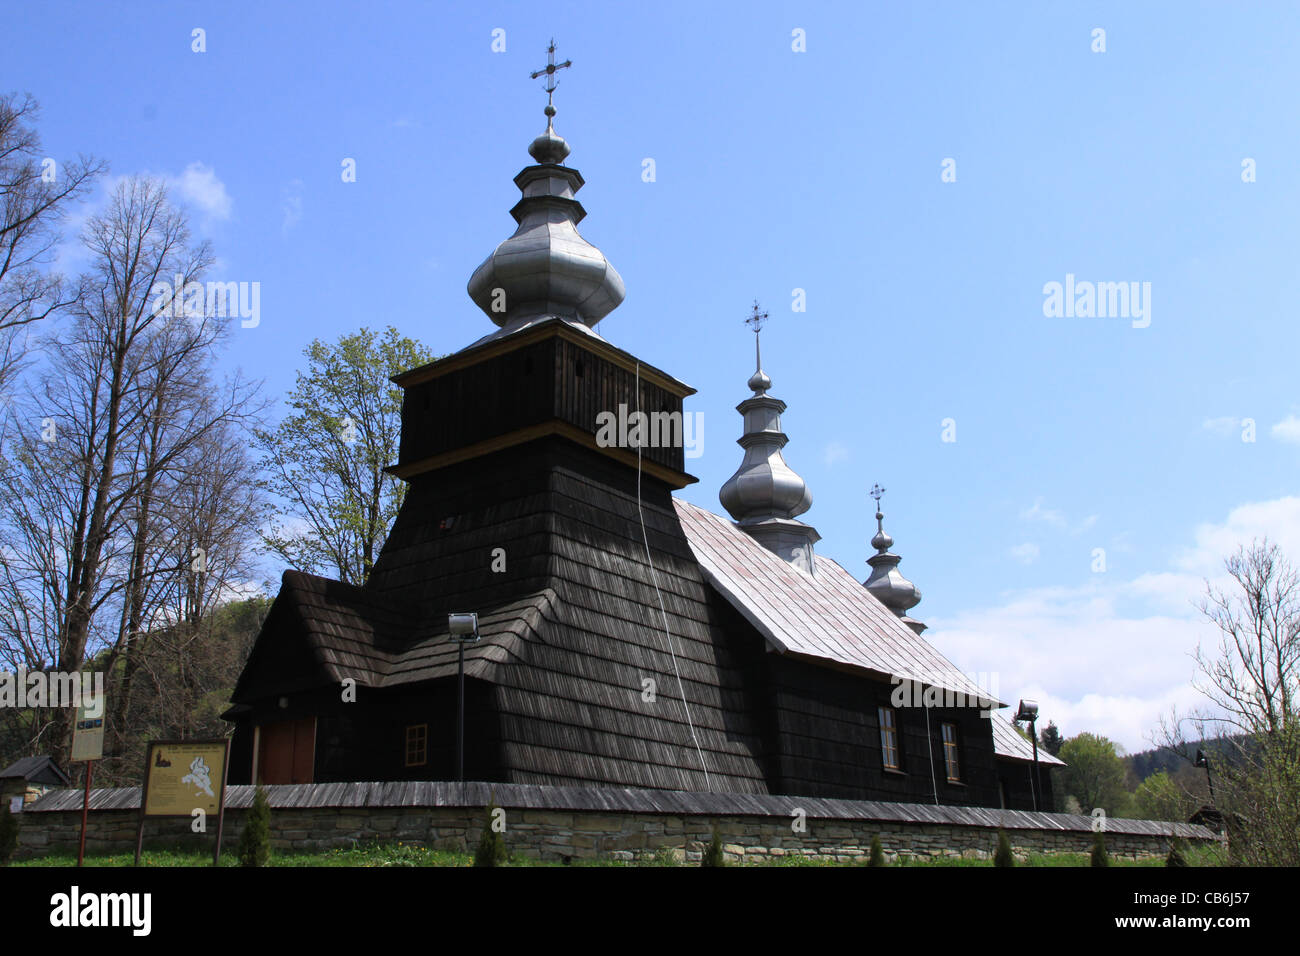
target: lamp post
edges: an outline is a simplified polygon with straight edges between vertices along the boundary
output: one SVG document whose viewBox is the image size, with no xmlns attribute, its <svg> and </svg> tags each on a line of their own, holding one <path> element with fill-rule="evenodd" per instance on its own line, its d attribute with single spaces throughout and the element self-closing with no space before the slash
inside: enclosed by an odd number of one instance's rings
<svg viewBox="0 0 1300 956">
<path fill-rule="evenodd" d="M 1015 717 L 1015 721 L 1028 721 L 1031 729 L 1031 740 L 1033 747 L 1033 758 L 1031 782 L 1031 790 L 1035 812 L 1040 809 L 1038 793 L 1038 780 L 1039 774 L 1036 723 L 1038 712 L 1038 706 L 1035 701 L 1023 699 L 1019 701 L 1019 708 Z"/>
<path fill-rule="evenodd" d="M 1194 764 L 1197 767 L 1203 767 L 1206 771 L 1210 794 L 1210 803 L 1212 807 L 1215 802 L 1214 791 L 1209 758 L 1203 749 L 1197 749 Z"/>
<path fill-rule="evenodd" d="M 448 621 L 450 638 L 458 643 L 458 702 L 457 725 L 457 781 L 464 783 L 464 649 L 466 642 L 475 642 L 479 640 L 477 612 L 449 614 Z"/>
</svg>

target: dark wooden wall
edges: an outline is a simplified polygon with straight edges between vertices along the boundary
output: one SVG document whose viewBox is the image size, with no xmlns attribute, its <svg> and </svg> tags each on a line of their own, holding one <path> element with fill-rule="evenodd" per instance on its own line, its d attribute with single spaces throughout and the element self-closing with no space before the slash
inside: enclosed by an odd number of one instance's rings
<svg viewBox="0 0 1300 956">
<path fill-rule="evenodd" d="M 832 797 L 933 803 L 936 787 L 940 804 L 998 806 L 999 796 L 991 727 L 975 708 L 929 708 L 929 729 L 925 707 L 899 707 L 897 713 L 902 770 L 897 772 L 884 769 L 879 732 L 878 706 L 889 706 L 893 685 L 788 657 L 768 653 L 766 687 L 771 718 L 777 735 L 769 744 L 769 764 L 774 767 L 773 792 Z M 948 783 L 944 761 L 941 725 L 946 721 L 957 723 L 961 783 Z"/>
<path fill-rule="evenodd" d="M 405 465 L 552 420 L 560 420 L 594 436 L 599 412 L 618 413 L 620 404 L 627 404 L 629 413 L 637 409 L 636 372 L 556 335 L 406 388 L 403 403 L 403 424 L 399 464 Z M 642 412 L 682 413 L 682 398 L 642 377 L 640 381 L 640 405 Z M 683 447 L 644 447 L 643 457 L 678 471 L 684 471 Z"/>
</svg>

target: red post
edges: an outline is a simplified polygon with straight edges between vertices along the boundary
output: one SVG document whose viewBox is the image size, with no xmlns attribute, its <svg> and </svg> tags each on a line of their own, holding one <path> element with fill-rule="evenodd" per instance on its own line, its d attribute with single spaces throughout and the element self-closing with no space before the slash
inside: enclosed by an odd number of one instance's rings
<svg viewBox="0 0 1300 956">
<path fill-rule="evenodd" d="M 89 798 L 93 765 L 93 761 L 86 761 L 86 776 L 80 839 L 77 866 L 81 868 L 83 864 L 86 836 Z"/>
</svg>

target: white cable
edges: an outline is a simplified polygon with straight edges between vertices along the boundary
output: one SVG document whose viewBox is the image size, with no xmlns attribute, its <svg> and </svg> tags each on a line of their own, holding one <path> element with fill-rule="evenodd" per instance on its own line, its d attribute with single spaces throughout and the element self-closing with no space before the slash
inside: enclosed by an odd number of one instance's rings
<svg viewBox="0 0 1300 956">
<path fill-rule="evenodd" d="M 646 557 L 652 572 L 652 578 L 661 612 L 666 639 L 692 739 L 705 776 L 706 790 L 712 791 L 707 767 L 691 717 L 674 650 L 664 603 L 657 581 L 657 571 L 653 563 L 649 546 L 641 500 L 642 446 L 645 435 L 639 433 L 640 439 L 637 443 L 637 506 Z M 639 425 L 642 421 L 639 387 L 639 361 L 636 365 L 636 408 Z"/>
<path fill-rule="evenodd" d="M 935 775 L 935 771 L 933 757 L 933 742 L 928 705 L 923 702 L 923 708 L 925 709 L 927 724 L 927 740 L 929 747 L 929 758 L 932 780 L 932 788 L 935 804 L 939 805 L 939 799 L 937 793 L 937 780 Z"/>
</svg>

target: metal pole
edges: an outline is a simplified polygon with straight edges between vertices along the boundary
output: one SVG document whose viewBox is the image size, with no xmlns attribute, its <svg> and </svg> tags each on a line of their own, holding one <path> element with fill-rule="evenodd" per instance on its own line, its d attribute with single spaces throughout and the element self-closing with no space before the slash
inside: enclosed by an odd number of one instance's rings
<svg viewBox="0 0 1300 956">
<path fill-rule="evenodd" d="M 94 761 L 86 761 L 86 768 L 85 792 L 83 802 L 83 810 L 77 866 L 81 867 L 83 863 L 85 847 L 88 813 L 88 807 L 91 784 L 92 771 Z"/>
<path fill-rule="evenodd" d="M 1031 789 L 1033 794 L 1034 806 L 1035 811 L 1041 810 L 1038 795 L 1039 774 L 1038 767 L 1038 752 L 1036 728 L 1036 720 L 1031 720 L 1031 740 L 1033 747 L 1033 767 L 1031 785 Z"/>
<path fill-rule="evenodd" d="M 458 774 L 457 778 L 459 782 L 464 782 L 463 752 L 464 734 L 464 641 L 458 641 L 458 707 L 457 730 L 457 760 Z"/>
<path fill-rule="evenodd" d="M 224 816 L 226 792 L 230 754 L 231 741 L 227 738 L 225 755 L 223 759 L 223 770 L 219 802 L 216 841 L 214 850 L 213 865 L 220 866 L 220 857 L 224 828 Z"/>
<path fill-rule="evenodd" d="M 1211 802 L 1211 806 L 1214 806 L 1215 800 L 1214 791 L 1209 759 L 1207 758 L 1205 762 L 1206 764 L 1207 780 L 1209 786 Z"/>
</svg>

